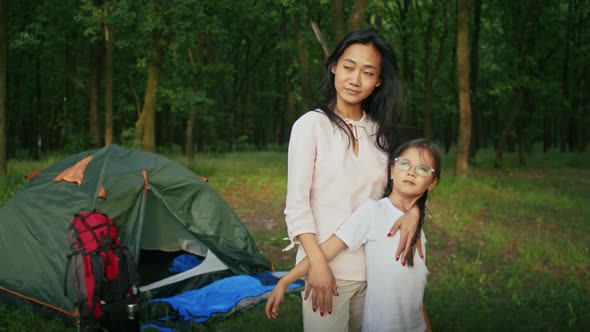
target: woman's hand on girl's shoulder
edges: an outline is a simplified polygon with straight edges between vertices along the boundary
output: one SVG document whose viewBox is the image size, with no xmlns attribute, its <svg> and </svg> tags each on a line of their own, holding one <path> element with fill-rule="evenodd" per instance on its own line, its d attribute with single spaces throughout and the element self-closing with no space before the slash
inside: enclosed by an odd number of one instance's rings
<svg viewBox="0 0 590 332">
<path fill-rule="evenodd" d="M 393 236 L 399 229 L 400 233 L 400 239 L 398 247 L 395 254 L 396 261 L 399 261 L 400 255 L 402 259 L 400 263 L 404 264 L 408 256 L 411 244 L 412 238 L 416 231 L 419 221 L 419 209 L 415 206 L 397 220 L 391 228 L 387 236 Z M 423 257 L 422 249 L 419 242 L 417 246 L 420 257 Z"/>
</svg>

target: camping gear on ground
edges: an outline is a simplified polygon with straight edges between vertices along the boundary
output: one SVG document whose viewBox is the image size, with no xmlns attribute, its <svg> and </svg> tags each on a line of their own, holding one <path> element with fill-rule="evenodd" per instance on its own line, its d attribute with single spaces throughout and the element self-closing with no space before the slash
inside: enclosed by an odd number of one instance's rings
<svg viewBox="0 0 590 332">
<path fill-rule="evenodd" d="M 239 275 L 227 277 L 213 282 L 199 289 L 187 291 L 183 293 L 169 297 L 152 299 L 152 310 L 158 309 L 163 312 L 167 312 L 169 316 L 163 316 L 159 319 L 151 320 L 147 322 L 152 327 L 160 331 L 167 331 L 170 326 L 189 329 L 191 325 L 205 322 L 213 318 L 224 318 L 236 312 L 242 311 L 260 304 L 266 300 L 278 281 L 288 271 L 274 272 L 267 271 L 246 275 Z M 303 291 L 305 285 L 304 281 L 301 279 L 288 286 L 287 292 Z M 170 317 L 174 318 L 171 325 Z"/>
<path fill-rule="evenodd" d="M 90 212 L 80 212 L 74 216 L 67 231 L 67 240 L 72 252 L 68 256 L 64 285 L 65 296 L 71 287 L 76 295 L 78 311 L 80 315 L 78 324 L 86 330 L 93 330 L 95 325 L 102 326 L 111 326 L 110 332 L 123 328 L 125 322 L 123 313 L 128 305 L 136 306 L 138 289 L 135 261 L 129 249 L 121 244 L 114 221 L 105 214 L 95 210 Z"/>
<path fill-rule="evenodd" d="M 112 145 L 101 149 L 83 152 L 65 159 L 45 169 L 25 184 L 0 209 L 0 267 L 0 299 L 37 310 L 46 315 L 54 317 L 58 314 L 75 318 L 79 316 L 74 293 L 64 294 L 63 288 L 67 259 L 70 249 L 64 238 L 71 219 L 77 212 L 98 209 L 116 221 L 121 243 L 129 248 L 137 264 L 142 294 L 150 298 L 169 296 L 203 285 L 221 276 L 255 273 L 272 269 L 269 261 L 259 252 L 255 242 L 239 218 L 216 192 L 196 174 L 175 162 L 156 154 Z M 205 259 L 200 265 L 181 273 L 173 274 L 167 270 L 171 258 L 183 252 L 195 254 Z"/>
</svg>

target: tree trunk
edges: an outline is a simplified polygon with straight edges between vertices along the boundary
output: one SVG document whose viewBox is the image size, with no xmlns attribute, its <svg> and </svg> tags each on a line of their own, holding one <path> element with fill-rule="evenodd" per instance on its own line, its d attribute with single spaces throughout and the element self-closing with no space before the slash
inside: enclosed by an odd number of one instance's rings
<svg viewBox="0 0 590 332">
<path fill-rule="evenodd" d="M 298 56 L 300 65 L 301 85 L 301 111 L 305 112 L 309 110 L 311 106 L 311 93 L 310 91 L 311 85 L 308 83 L 311 82 L 311 72 L 309 62 L 309 51 L 305 43 L 301 32 L 300 25 L 300 20 L 297 20 L 294 27 L 298 46 Z"/>
<path fill-rule="evenodd" d="M 379 31 L 383 31 L 384 27 L 383 26 L 383 12 L 381 11 L 373 14 L 374 20 L 374 25 L 378 32 Z M 384 5 L 384 0 L 375 0 L 375 2 L 379 8 L 384 8 L 385 4 Z"/>
<path fill-rule="evenodd" d="M 141 115 L 141 103 L 140 98 L 132 78 L 130 72 L 127 76 L 127 80 L 128 82 L 129 88 L 134 98 L 136 113 L 138 119 L 138 121 Z"/>
<path fill-rule="evenodd" d="M 447 114 L 445 121 L 443 138 L 444 148 L 445 153 L 449 153 L 450 150 L 452 146 L 453 140 L 453 131 L 454 117 L 452 113 L 453 112 L 446 112 Z"/>
<path fill-rule="evenodd" d="M 531 32 L 534 28 L 530 21 L 531 17 L 535 17 L 537 1 L 531 0 L 523 5 L 525 7 L 519 12 L 523 14 L 521 18 L 515 16 L 514 21 L 514 26 L 515 32 L 519 27 L 515 24 L 520 24 L 520 28 L 518 39 L 514 41 L 516 51 L 517 55 L 515 67 L 515 73 L 514 78 L 517 82 L 525 77 L 527 70 L 527 51 L 534 48 L 534 38 L 531 38 Z M 517 107 L 519 97 L 524 98 L 524 93 L 527 87 L 523 87 L 522 83 L 513 86 L 512 92 L 512 96 L 509 103 L 508 111 L 509 113 L 508 118 L 498 140 L 498 145 L 496 149 L 496 154 L 495 167 L 501 167 L 502 161 L 502 155 L 507 143 L 509 150 L 513 150 L 514 141 L 510 138 L 510 134 L 517 119 L 521 121 L 530 121 L 530 118 L 519 118 L 521 111 L 523 107 Z M 515 2 L 516 7 L 523 4 L 519 2 Z"/>
<path fill-rule="evenodd" d="M 348 27 L 349 31 L 352 31 L 361 28 L 363 23 L 366 18 L 366 11 L 368 0 L 356 0 L 352 15 L 350 17 Z"/>
<path fill-rule="evenodd" d="M 313 31 L 316 38 L 322 47 L 322 49 L 324 53 L 324 57 L 327 58 L 330 54 L 330 48 L 328 43 L 321 31 L 318 24 L 314 21 L 310 19 L 310 25 Z"/>
<path fill-rule="evenodd" d="M 109 8 L 108 7 L 108 1 L 105 0 L 104 7 L 104 17 L 105 53 L 105 97 L 105 145 L 107 146 L 113 144 L 113 103 L 112 99 L 113 93 L 113 63 L 114 41 L 114 27 L 109 26 L 108 19 Z"/>
<path fill-rule="evenodd" d="M 468 21 L 470 6 L 470 0 L 457 0 L 457 57 L 459 96 L 459 107 L 460 121 L 455 170 L 457 177 L 466 177 L 468 172 L 468 167 L 469 145 L 471 133 L 471 113 L 469 95 L 469 71 L 468 56 L 469 52 L 468 45 Z"/>
<path fill-rule="evenodd" d="M 424 71 L 424 89 L 423 106 L 424 136 L 428 139 L 432 139 L 433 133 L 432 126 L 433 80 L 432 55 L 432 45 L 436 0 L 434 0 L 431 5 L 427 26 L 424 37 L 424 57 L 423 61 Z"/>
<path fill-rule="evenodd" d="M 543 123 L 544 127 L 543 142 L 543 152 L 546 153 L 551 148 L 552 144 L 553 134 L 552 136 L 553 121 L 550 115 L 548 114 L 544 114 Z"/>
<path fill-rule="evenodd" d="M 98 77 L 99 69 L 99 60 L 100 56 L 98 51 L 100 48 L 96 44 L 91 48 L 90 61 L 90 69 L 89 92 L 89 131 L 92 144 L 95 148 L 100 146 L 99 126 L 98 105 L 98 89 L 99 81 Z"/>
<path fill-rule="evenodd" d="M 413 57 L 410 55 L 412 34 L 411 32 L 413 27 L 408 27 L 408 21 L 410 6 L 410 0 L 404 0 L 402 5 L 401 1 L 396 1 L 400 14 L 399 21 L 399 25 L 401 44 L 401 68 L 399 68 L 404 86 L 411 87 L 414 83 L 414 73 L 413 66 L 414 68 Z M 401 115 L 400 121 L 406 125 L 412 126 L 416 124 L 415 117 L 415 108 L 411 103 Z"/>
<path fill-rule="evenodd" d="M 500 168 L 502 164 L 504 151 L 508 143 L 510 133 L 511 133 L 515 120 L 518 114 L 518 108 L 516 107 L 518 96 L 517 90 L 514 90 L 510 99 L 507 109 L 509 113 L 509 117 L 499 137 L 496 149 L 495 168 Z"/>
<path fill-rule="evenodd" d="M 162 62 L 163 55 L 164 51 L 158 46 L 156 46 L 149 63 L 148 78 L 142 111 L 141 119 L 142 135 L 142 147 L 144 151 L 154 152 L 156 151 L 155 130 L 155 118 L 157 93 Z"/>
<path fill-rule="evenodd" d="M 192 51 L 189 47 L 189 58 L 192 68 L 194 77 L 193 90 L 198 96 L 201 88 L 201 75 L 203 63 L 203 58 L 206 36 L 204 32 L 199 34 L 197 54 L 196 60 L 193 56 Z M 192 105 L 192 108 L 186 123 L 186 132 L 185 153 L 188 161 L 189 167 L 194 169 L 194 155 L 195 151 L 194 144 L 194 130 L 196 122 L 197 109 L 197 105 Z"/>
<path fill-rule="evenodd" d="M 346 33 L 346 24 L 344 4 L 344 0 L 331 0 L 331 11 L 333 44 L 339 43 Z"/>
<path fill-rule="evenodd" d="M 475 0 L 473 23 L 473 31 L 470 52 L 470 86 L 471 96 L 470 94 L 472 117 L 472 133 L 470 143 L 470 154 L 469 152 L 470 160 L 474 158 L 478 149 L 482 146 L 483 134 L 483 118 L 478 109 L 477 104 L 477 88 L 478 68 L 479 62 L 478 58 L 480 29 L 482 0 Z"/>
<path fill-rule="evenodd" d="M 569 60 L 570 48 L 571 28 L 571 24 L 566 24 L 566 29 L 564 39 L 564 51 L 562 67 L 562 76 L 561 89 L 564 100 L 569 101 Z M 559 112 L 560 138 L 560 151 L 565 153 L 568 149 L 568 142 L 569 130 L 570 114 L 571 108 L 565 107 Z M 567 22 L 571 22 L 573 7 L 572 0 L 569 0 L 568 5 Z"/>
<path fill-rule="evenodd" d="M 0 0 L 0 177 L 5 177 L 7 173 L 7 133 L 6 118 L 7 108 L 6 91 L 8 51 L 8 26 L 7 22 L 8 18 L 8 0 Z"/>
</svg>

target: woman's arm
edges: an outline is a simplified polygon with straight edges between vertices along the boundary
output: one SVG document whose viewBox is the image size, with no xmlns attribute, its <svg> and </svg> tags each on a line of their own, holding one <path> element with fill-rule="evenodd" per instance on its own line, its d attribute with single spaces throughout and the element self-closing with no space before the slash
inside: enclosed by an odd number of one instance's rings
<svg viewBox="0 0 590 332">
<path fill-rule="evenodd" d="M 326 259 L 320 249 L 316 236 L 316 226 L 311 206 L 311 190 L 314 178 L 317 140 L 316 135 L 317 129 L 314 117 L 303 117 L 297 120 L 293 127 L 289 143 L 288 162 L 288 174 L 287 193 L 285 213 L 289 237 L 294 241 L 298 241 L 303 248 L 310 261 L 309 271 L 306 281 L 306 288 L 313 290 L 312 296 L 313 306 L 317 308 L 319 304 L 329 297 L 331 299 L 330 291 L 335 285 L 335 279 Z"/>
<path fill-rule="evenodd" d="M 266 304 L 265 311 L 268 319 L 273 319 L 278 317 L 278 308 L 284 297 L 287 287 L 291 284 L 307 274 L 311 266 L 311 260 L 309 256 L 307 256 L 294 267 L 291 271 L 281 278 L 269 297 Z M 332 235 L 328 240 L 323 243 L 318 248 L 322 257 L 326 260 L 326 264 L 335 258 L 340 252 L 346 248 L 346 244 L 336 236 Z M 326 302 L 322 302 L 321 306 L 314 306 L 314 308 L 320 308 L 320 313 L 326 312 L 331 313 L 332 307 L 331 295 L 338 295 L 335 285 L 334 283 L 333 286 L 330 290 L 330 296 L 324 298 Z M 306 287 L 305 298 L 307 298 L 310 290 L 311 290 L 307 285 Z"/>
<path fill-rule="evenodd" d="M 419 208 L 415 205 L 411 209 L 396 221 L 390 230 L 387 236 L 393 236 L 399 229 L 400 233 L 400 241 L 396 253 L 395 252 L 396 261 L 399 260 L 401 254 L 402 259 L 401 262 L 404 266 L 409 253 L 412 238 L 415 233 L 418 226 L 419 218 Z M 421 246 L 417 245 L 418 250 L 421 257 L 423 257 Z"/>
</svg>

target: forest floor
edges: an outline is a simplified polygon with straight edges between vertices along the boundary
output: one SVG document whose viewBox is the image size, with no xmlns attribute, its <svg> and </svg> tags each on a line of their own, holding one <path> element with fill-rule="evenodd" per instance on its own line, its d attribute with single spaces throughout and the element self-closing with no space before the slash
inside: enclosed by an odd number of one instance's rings
<svg viewBox="0 0 590 332">
<path fill-rule="evenodd" d="M 462 179 L 453 175 L 454 159 L 452 155 L 444 155 L 442 179 L 430 196 L 431 217 L 424 228 L 427 236 L 427 264 L 430 272 L 424 301 L 434 331 L 585 331 L 590 324 L 590 251 L 588 246 L 590 230 L 590 154 L 561 154 L 556 152 L 548 155 L 536 154 L 531 156 L 528 165 L 519 165 L 517 156 L 507 155 L 502 169 L 493 168 L 493 153 L 483 154 L 471 164 L 468 178 Z M 290 242 L 283 240 L 287 235 L 283 212 L 286 192 L 286 154 L 278 152 L 252 152 L 200 156 L 195 167 L 197 174 L 207 177 L 211 186 L 223 197 L 245 224 L 261 251 L 274 265 L 277 270 L 286 270 L 294 266 L 295 250 L 282 251 Z M 289 293 L 281 309 L 279 320 L 267 321 L 262 305 L 225 319 L 190 325 L 189 331 L 301 331 L 301 299 L 296 293 Z M 62 331 L 67 327 L 62 322 L 41 318 L 25 310 L 13 308 L 0 302 L 0 331 L 18 331 L 31 330 Z M 10 167 L 12 175 L 0 183 L 0 205 L 18 189 L 27 173 L 39 168 L 39 162 L 13 161 Z M 183 157 L 170 156 L 182 163 Z"/>
</svg>

